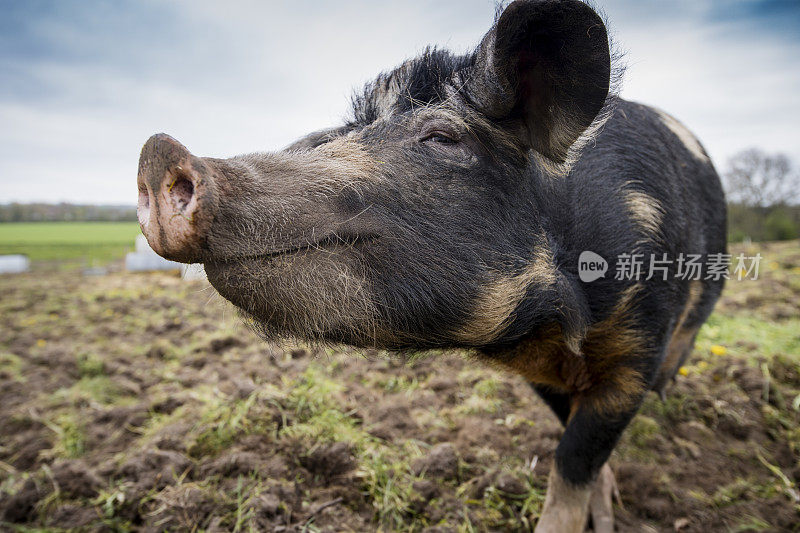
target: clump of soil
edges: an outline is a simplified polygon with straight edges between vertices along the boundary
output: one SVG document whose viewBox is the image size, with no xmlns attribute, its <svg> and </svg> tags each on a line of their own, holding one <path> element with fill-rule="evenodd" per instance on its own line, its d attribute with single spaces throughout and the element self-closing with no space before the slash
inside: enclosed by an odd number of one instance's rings
<svg viewBox="0 0 800 533">
<path fill-rule="evenodd" d="M 426 456 L 415 461 L 412 465 L 412 469 L 416 475 L 425 475 L 432 478 L 451 479 L 456 479 L 458 476 L 458 467 L 459 461 L 457 453 L 453 445 L 449 443 L 444 443 L 434 446 Z"/>
</svg>

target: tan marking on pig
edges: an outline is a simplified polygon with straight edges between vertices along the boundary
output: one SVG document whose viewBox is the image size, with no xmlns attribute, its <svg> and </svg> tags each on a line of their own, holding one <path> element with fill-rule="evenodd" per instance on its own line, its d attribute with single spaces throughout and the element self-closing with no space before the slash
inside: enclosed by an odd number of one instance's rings
<svg viewBox="0 0 800 533">
<path fill-rule="evenodd" d="M 570 391 L 562 372 L 562 362 L 568 357 L 579 357 L 570 352 L 564 341 L 561 327 L 557 324 L 551 324 L 538 331 L 535 336 L 512 350 L 505 359 L 491 360 L 493 364 L 500 368 L 513 371 L 532 383 L 549 386 L 559 390 Z"/>
<path fill-rule="evenodd" d="M 660 110 L 656 110 L 662 123 L 676 135 L 690 153 L 696 158 L 704 162 L 708 162 L 709 158 L 699 141 L 683 124 L 673 117 L 666 113 Z"/>
<path fill-rule="evenodd" d="M 537 249 L 533 260 L 521 273 L 511 276 L 504 276 L 498 273 L 498 278 L 487 286 L 475 305 L 472 319 L 453 334 L 461 342 L 476 345 L 486 344 L 498 338 L 513 321 L 513 313 L 524 298 L 527 288 L 532 285 L 550 286 L 556 282 L 558 273 L 553 261 L 553 253 L 546 244 Z"/>
<path fill-rule="evenodd" d="M 634 284 L 625 289 L 611 313 L 602 321 L 590 327 L 584 340 L 583 348 L 593 387 L 575 399 L 579 404 L 586 405 L 600 413 L 611 414 L 624 412 L 635 407 L 646 390 L 646 383 L 640 372 L 630 367 L 630 359 L 636 359 L 647 355 L 647 340 L 643 333 L 637 330 L 633 322 L 636 298 L 643 287 L 639 284 Z"/>
<path fill-rule="evenodd" d="M 574 405 L 589 409 L 593 412 L 608 416 L 626 413 L 637 407 L 641 401 L 647 389 L 647 385 L 641 373 L 628 366 L 618 365 L 608 372 L 604 381 L 594 384 L 592 390 L 587 393 L 576 396 Z"/>
<path fill-rule="evenodd" d="M 542 329 L 537 335 L 513 350 L 507 359 L 499 361 L 499 365 L 519 373 L 529 381 L 537 384 L 546 385 L 573 395 L 577 405 L 583 405 L 600 413 L 620 413 L 635 407 L 646 389 L 646 384 L 642 375 L 630 366 L 628 359 L 646 355 L 646 337 L 632 325 L 635 298 L 641 289 L 641 285 L 633 285 L 623 292 L 615 307 L 607 318 L 589 328 L 583 340 L 580 353 L 576 353 L 567 345 L 560 326 L 553 324 Z"/>
<path fill-rule="evenodd" d="M 676 331 L 672 336 L 668 345 L 665 359 L 659 369 L 658 381 L 655 390 L 661 391 L 675 374 L 679 366 L 689 353 L 693 345 L 694 339 L 700 327 L 694 328 L 685 328 Z"/>
<path fill-rule="evenodd" d="M 658 378 L 656 389 L 662 389 L 674 375 L 682 361 L 688 353 L 692 346 L 694 338 L 699 328 L 697 327 L 689 328 L 685 327 L 685 321 L 700 299 L 703 292 L 703 286 L 701 281 L 695 280 L 690 283 L 688 297 L 683 309 L 676 323 L 668 345 L 665 358 L 659 369 Z"/>
<path fill-rule="evenodd" d="M 663 222 L 664 212 L 663 208 L 659 202 L 651 196 L 641 191 L 633 190 L 624 190 L 623 195 L 623 199 L 630 216 L 648 240 L 659 240 L 661 233 L 661 227 Z"/>
<path fill-rule="evenodd" d="M 594 141 L 606 123 L 612 115 L 615 108 L 610 105 L 605 105 L 593 120 L 590 125 L 583 130 L 573 142 L 573 137 L 583 120 L 582 118 L 576 118 L 575 113 L 559 107 L 554 109 L 553 120 L 553 126 L 548 133 L 549 137 L 548 144 L 552 147 L 565 147 L 564 162 L 559 162 L 552 160 L 538 152 L 534 152 L 537 163 L 553 178 L 562 178 L 566 176 L 579 159 L 585 147 Z"/>
<path fill-rule="evenodd" d="M 541 515 L 535 529 L 536 533 L 583 533 L 586 523 L 590 496 L 593 488 L 592 483 L 581 486 L 577 486 L 567 481 L 561 476 L 555 462 L 550 471 L 546 496 Z"/>
</svg>

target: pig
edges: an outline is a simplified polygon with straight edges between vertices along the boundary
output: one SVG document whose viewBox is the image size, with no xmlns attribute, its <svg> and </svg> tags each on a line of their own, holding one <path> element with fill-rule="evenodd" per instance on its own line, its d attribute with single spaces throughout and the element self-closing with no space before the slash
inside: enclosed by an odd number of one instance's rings
<svg viewBox="0 0 800 533">
<path fill-rule="evenodd" d="M 516 0 L 502 10 L 474 52 L 459 56 L 434 47 L 377 77 L 353 97 L 351 117 L 336 127 L 311 133 L 280 151 L 219 159 L 195 156 L 165 133 L 152 136 L 143 147 L 138 170 L 138 214 L 142 230 L 155 252 L 175 261 L 204 263 L 210 283 L 256 325 L 265 338 L 290 339 L 394 350 L 458 349 L 523 376 L 564 425 L 549 477 L 547 494 L 536 532 L 581 532 L 591 520 L 595 531 L 613 531 L 613 474 L 605 462 L 649 391 L 662 391 L 691 351 L 697 331 L 710 314 L 724 283 L 720 276 L 681 277 L 674 262 L 663 277 L 614 276 L 623 255 L 675 259 L 680 254 L 695 254 L 704 260 L 726 252 L 726 205 L 718 174 L 700 142 L 678 120 L 659 110 L 619 98 L 614 91 L 615 68 L 604 19 L 579 0 Z M 579 256 L 586 250 L 610 263 L 608 273 L 590 281 L 580 279 Z"/>
</svg>

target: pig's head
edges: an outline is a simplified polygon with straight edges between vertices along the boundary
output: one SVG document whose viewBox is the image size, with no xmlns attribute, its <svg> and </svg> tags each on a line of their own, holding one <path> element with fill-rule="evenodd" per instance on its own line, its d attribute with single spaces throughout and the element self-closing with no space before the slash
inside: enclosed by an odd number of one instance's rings
<svg viewBox="0 0 800 533">
<path fill-rule="evenodd" d="M 379 77 L 354 98 L 352 120 L 338 128 L 312 133 L 280 152 L 248 154 L 227 159 L 199 158 L 166 134 L 154 135 L 142 149 L 138 175 L 140 224 L 153 249 L 166 258 L 184 262 L 202 262 L 213 286 L 273 336 L 392 348 L 491 346 L 512 342 L 535 327 L 555 322 L 568 334 L 580 329 L 572 276 L 558 268 L 558 243 L 546 232 L 549 214 L 563 209 L 553 205 L 548 192 L 560 186 L 553 170 L 563 169 L 602 113 L 609 91 L 610 63 L 608 40 L 602 19 L 581 1 L 516 1 L 507 7 L 473 54 L 458 56 L 434 49 Z"/>
</svg>

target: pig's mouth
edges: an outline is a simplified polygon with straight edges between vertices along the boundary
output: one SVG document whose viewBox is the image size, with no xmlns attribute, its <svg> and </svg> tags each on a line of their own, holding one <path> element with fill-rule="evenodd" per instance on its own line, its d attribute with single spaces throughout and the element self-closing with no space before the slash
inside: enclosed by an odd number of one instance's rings
<svg viewBox="0 0 800 533">
<path fill-rule="evenodd" d="M 240 254 L 231 258 L 212 257 L 205 264 L 209 281 L 221 295 L 240 309 L 259 333 L 270 339 L 285 339 L 289 338 L 373 345 L 379 314 L 373 299 L 368 255 L 372 254 L 368 245 L 379 238 L 373 234 L 344 234 L 336 232 L 319 239 L 258 253 Z"/>
<path fill-rule="evenodd" d="M 340 253 L 346 250 L 354 250 L 377 242 L 379 238 L 377 234 L 360 234 L 338 233 L 334 232 L 318 240 L 307 239 L 303 243 L 291 244 L 262 253 L 246 253 L 223 261 L 250 260 L 267 260 L 285 257 L 305 252 L 323 252 L 331 255 Z"/>
</svg>

